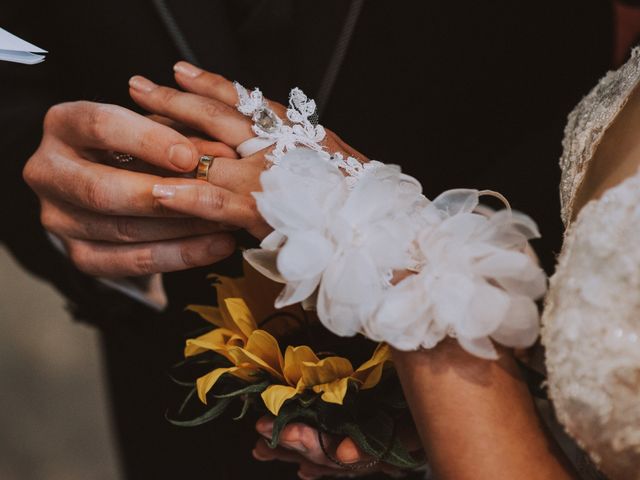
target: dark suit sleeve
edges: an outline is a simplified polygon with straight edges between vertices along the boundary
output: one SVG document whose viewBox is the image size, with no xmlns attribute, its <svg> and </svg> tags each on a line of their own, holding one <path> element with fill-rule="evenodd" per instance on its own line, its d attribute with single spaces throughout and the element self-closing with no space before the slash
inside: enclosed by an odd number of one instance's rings
<svg viewBox="0 0 640 480">
<path fill-rule="evenodd" d="M 22 266 L 32 273 L 49 282 L 65 296 L 74 317 L 99 325 L 111 325 L 122 313 L 145 309 L 125 296 L 111 290 L 77 270 L 64 254 L 54 248 L 40 222 L 40 211 L 38 199 L 21 177 L 26 162 L 38 147 L 42 136 L 42 123 L 47 110 L 53 105 L 65 101 L 72 100 L 81 86 L 73 86 L 73 81 L 83 64 L 82 57 L 91 52 L 75 52 L 65 44 L 73 31 L 63 7 L 59 5 L 55 12 L 50 6 L 58 2 L 37 2 L 28 10 L 19 2 L 3 6 L 2 27 L 50 52 L 44 63 L 31 66 L 0 62 L 0 150 L 2 158 L 2 225 L 0 229 L 2 243 Z"/>
<path fill-rule="evenodd" d="M 22 179 L 22 170 L 27 160 L 38 146 L 42 133 L 42 121 L 48 108 L 64 96 L 60 87 L 53 79 L 60 78 L 56 71 L 61 65 L 47 60 L 41 64 L 30 66 L 4 62 L 0 62 L 0 151 L 2 155 L 3 174 L 2 203 L 2 241 L 15 255 L 21 263 L 40 275 L 44 275 L 44 258 L 51 255 L 50 247 L 39 223 L 38 201 Z M 50 32 L 45 27 L 45 18 L 49 19 L 49 25 L 59 23 L 44 10 L 40 10 L 40 2 L 35 2 L 34 10 L 18 7 L 17 2 L 11 2 L 3 8 L 2 26 L 13 33 L 45 49 L 53 50 Z"/>
</svg>

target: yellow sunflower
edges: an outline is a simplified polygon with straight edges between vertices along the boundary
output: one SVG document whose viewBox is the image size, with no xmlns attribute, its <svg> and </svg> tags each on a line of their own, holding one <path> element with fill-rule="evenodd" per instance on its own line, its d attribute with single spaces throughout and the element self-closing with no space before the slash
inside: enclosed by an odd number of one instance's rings
<svg viewBox="0 0 640 480">
<path fill-rule="evenodd" d="M 219 307 L 196 305 L 187 308 L 219 327 L 199 337 L 187 340 L 184 356 L 193 356 L 206 351 L 213 351 L 228 359 L 233 366 L 218 368 L 197 379 L 196 385 L 199 398 L 203 403 L 207 403 L 206 396 L 223 374 L 230 374 L 252 383 L 258 379 L 256 372 L 267 372 L 275 382 L 262 393 L 262 399 L 270 412 L 277 415 L 284 402 L 309 389 L 321 395 L 322 400 L 329 403 L 342 404 L 350 381 L 354 382 L 362 389 L 373 388 L 380 380 L 384 364 L 390 360 L 390 350 L 386 344 L 380 344 L 370 359 L 355 370 L 348 359 L 335 356 L 320 359 L 309 346 L 287 347 L 284 359 L 277 341 L 270 333 L 257 328 L 257 322 L 242 297 L 242 279 L 235 280 L 223 277 L 216 287 Z"/>
</svg>

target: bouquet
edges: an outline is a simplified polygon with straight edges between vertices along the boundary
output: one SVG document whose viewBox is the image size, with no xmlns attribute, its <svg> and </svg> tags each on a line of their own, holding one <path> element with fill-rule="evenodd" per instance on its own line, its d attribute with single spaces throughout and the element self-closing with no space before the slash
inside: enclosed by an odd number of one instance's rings
<svg viewBox="0 0 640 480">
<path fill-rule="evenodd" d="M 253 278 L 214 277 L 218 306 L 192 305 L 188 307 L 209 324 L 206 332 L 185 342 L 185 359 L 173 367 L 172 377 L 175 382 L 189 390 L 180 406 L 166 418 L 174 425 L 192 427 L 213 421 L 222 415 L 234 415 L 238 421 L 250 411 L 259 414 L 270 414 L 275 417 L 272 437 L 268 443 L 273 449 L 277 446 L 282 429 L 291 422 L 303 422 L 327 434 L 351 437 L 362 451 L 379 461 L 401 468 L 409 469 L 418 467 L 423 463 L 411 455 L 398 436 L 398 424 L 411 418 L 392 364 L 389 346 L 383 343 L 377 344 L 362 337 L 342 338 L 331 333 L 299 306 L 269 312 L 255 292 L 265 293 L 265 289 L 254 285 L 248 286 Z M 328 449 L 321 433 L 318 438 L 325 454 L 336 463 L 341 464 Z"/>
</svg>

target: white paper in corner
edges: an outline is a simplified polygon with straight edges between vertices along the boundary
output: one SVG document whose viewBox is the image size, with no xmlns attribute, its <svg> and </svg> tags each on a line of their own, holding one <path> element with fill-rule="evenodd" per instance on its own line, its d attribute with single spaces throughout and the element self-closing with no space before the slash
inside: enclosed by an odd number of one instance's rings
<svg viewBox="0 0 640 480">
<path fill-rule="evenodd" d="M 6 61 L 31 65 L 44 61 L 45 57 L 46 51 L 30 43 L 25 41 L 1 28 L 0 29 L 0 61 Z"/>
</svg>

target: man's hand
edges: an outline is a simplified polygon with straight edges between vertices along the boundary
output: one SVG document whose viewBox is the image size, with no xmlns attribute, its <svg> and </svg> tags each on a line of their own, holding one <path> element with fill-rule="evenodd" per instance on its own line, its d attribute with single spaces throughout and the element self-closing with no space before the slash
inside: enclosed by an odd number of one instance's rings
<svg viewBox="0 0 640 480">
<path fill-rule="evenodd" d="M 75 102 L 53 106 L 45 116 L 43 137 L 39 147 L 24 167 L 24 179 L 39 196 L 41 203 L 41 220 L 45 228 L 62 239 L 73 262 L 81 270 L 91 275 L 111 277 L 132 276 L 185 269 L 214 263 L 230 255 L 234 249 L 234 240 L 228 232 L 228 220 L 243 222 L 236 211 L 231 219 L 223 207 L 218 215 L 218 222 L 192 218 L 167 209 L 155 201 L 151 193 L 153 186 L 162 181 L 162 176 L 125 170 L 102 163 L 114 151 L 127 153 L 155 167 L 153 171 L 178 174 L 194 171 L 200 154 L 193 142 L 173 129 L 118 106 L 85 102 Z M 217 142 L 202 142 L 208 154 L 230 156 L 234 151 Z M 177 183 L 192 184 L 203 183 L 195 180 L 175 179 Z"/>
</svg>

